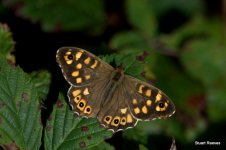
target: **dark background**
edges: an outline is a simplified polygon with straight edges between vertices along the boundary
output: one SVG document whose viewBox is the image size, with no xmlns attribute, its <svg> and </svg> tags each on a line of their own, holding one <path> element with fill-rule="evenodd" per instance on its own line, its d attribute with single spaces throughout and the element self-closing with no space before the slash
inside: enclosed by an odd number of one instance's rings
<svg viewBox="0 0 226 150">
<path fill-rule="evenodd" d="M 77 1 L 71 6 L 64 3 L 62 7 L 65 9 L 65 13 L 56 6 L 63 2 L 56 2 L 49 0 L 49 6 L 41 5 L 40 8 L 34 3 L 21 0 L 15 1 L 11 1 L 3 0 L 0 9 L 0 22 L 8 25 L 12 33 L 15 44 L 14 52 L 16 59 L 16 63 L 26 72 L 30 73 L 42 69 L 50 71 L 53 77 L 48 98 L 52 102 L 46 102 L 46 106 L 51 108 L 57 97 L 57 93 L 68 86 L 63 77 L 55 61 L 55 53 L 58 48 L 64 46 L 74 46 L 89 50 L 96 55 L 104 54 L 121 53 L 134 46 L 127 43 L 126 35 L 122 42 L 126 43 L 120 47 L 120 41 L 116 47 L 117 37 L 125 32 L 134 33 L 145 39 L 142 42 L 134 40 L 135 47 L 140 48 L 140 52 L 150 50 L 151 54 L 158 55 L 154 64 L 149 66 L 149 74 L 146 78 L 151 80 L 161 89 L 169 95 L 175 103 L 177 111 L 175 115 L 169 120 L 167 119 L 163 121 L 159 120 L 155 123 L 144 123 L 133 129 L 123 132 L 116 133 L 112 138 L 106 141 L 111 144 L 117 149 L 122 149 L 131 148 L 138 149 L 140 145 L 144 145 L 147 149 L 169 149 L 173 138 L 175 138 L 177 149 L 205 148 L 212 149 L 223 149 L 226 140 L 225 135 L 225 129 L 226 123 L 224 114 L 226 91 L 226 69 L 225 40 L 225 32 L 226 4 L 221 0 L 217 1 L 205 0 L 180 2 L 176 0 L 169 2 L 160 1 L 156 3 L 152 1 L 148 1 L 148 7 L 153 13 L 148 14 L 146 10 L 139 12 L 147 16 L 149 15 L 153 17 L 151 21 L 156 24 L 147 28 L 141 25 L 147 21 L 138 15 L 135 7 L 130 9 L 128 7 L 129 0 L 102 0 L 100 8 L 103 18 L 98 17 L 94 4 L 94 9 L 90 9 L 89 2 L 86 6 Z M 195 146 L 194 141 L 210 141 L 221 142 L 221 146 Z M 88 24 L 82 19 L 86 18 L 88 20 L 97 15 L 96 24 Z M 191 24 L 192 20 L 201 15 L 203 19 L 203 23 Z M 144 127 L 157 132 L 145 134 L 139 131 Z M 217 70 L 220 75 L 213 79 L 211 73 Z M 44 121 L 46 115 L 50 114 L 51 109 L 42 113 Z M 202 43 L 200 47 L 193 48 L 193 43 L 198 42 Z M 80 20 L 89 25 L 76 25 Z M 68 18 L 67 10 L 72 9 L 69 19 L 61 19 Z M 52 16 L 52 14 L 62 16 L 56 19 Z M 70 26 L 66 25 L 71 22 L 76 22 Z M 149 46 L 139 46 L 143 43 Z M 215 20 L 218 23 L 212 25 Z M 166 3 L 170 3 L 170 5 L 163 5 Z M 152 28 L 149 35 L 149 28 Z M 91 21 L 95 22 L 95 18 Z M 219 60 L 221 62 L 218 67 Z"/>
</svg>

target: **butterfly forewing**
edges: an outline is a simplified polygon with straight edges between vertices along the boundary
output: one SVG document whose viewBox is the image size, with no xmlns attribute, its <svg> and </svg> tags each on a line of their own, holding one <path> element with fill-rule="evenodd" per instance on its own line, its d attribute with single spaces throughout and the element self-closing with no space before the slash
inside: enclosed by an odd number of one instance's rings
<svg viewBox="0 0 226 150">
<path fill-rule="evenodd" d="M 155 87 L 147 83 L 127 75 L 126 74 L 125 78 L 128 96 L 128 103 L 132 113 L 134 117 L 139 119 L 142 120 L 151 120 L 157 118 L 165 118 L 170 116 L 175 112 L 175 108 L 173 103 L 172 102 L 162 91 Z"/>
<path fill-rule="evenodd" d="M 79 86 L 87 84 L 91 82 L 91 81 L 101 77 L 102 75 L 112 71 L 114 67 L 112 67 L 94 55 L 84 50 L 79 48 L 69 47 L 61 47 L 57 52 L 57 56 L 56 54 L 57 61 L 62 70 L 64 76 L 67 81 L 73 86 Z"/>
</svg>

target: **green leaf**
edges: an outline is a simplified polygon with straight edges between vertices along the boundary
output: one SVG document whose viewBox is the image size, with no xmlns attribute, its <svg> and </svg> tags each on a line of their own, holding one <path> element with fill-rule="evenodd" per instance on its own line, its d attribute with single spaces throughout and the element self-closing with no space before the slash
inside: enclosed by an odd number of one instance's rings
<svg viewBox="0 0 226 150">
<path fill-rule="evenodd" d="M 47 0 L 43 1 L 37 0 L 29 1 L 31 0 L 20 0 L 24 5 L 22 8 L 21 13 L 24 17 L 25 16 L 30 19 L 34 22 L 41 22 L 42 26 L 45 31 L 51 31 L 58 30 L 71 31 L 78 30 L 91 31 L 91 33 L 93 33 L 102 30 L 102 29 L 106 22 L 106 16 L 104 10 L 104 4 L 102 0 L 90 0 L 88 5 L 86 1 L 74 0 L 67 0 L 61 1 L 51 0 Z"/>
<path fill-rule="evenodd" d="M 139 49 L 145 46 L 143 45 L 146 45 L 145 40 L 141 35 L 136 32 L 130 31 L 126 32 L 121 32 L 114 35 L 110 42 L 110 45 L 112 49 L 119 49 L 130 48 L 139 47 Z"/>
<path fill-rule="evenodd" d="M 204 6 L 204 2 L 203 4 L 202 0 L 190 0 L 190 1 L 186 3 L 180 0 L 160 0 L 156 1 L 152 1 L 152 8 L 158 17 L 159 16 L 164 15 L 170 11 L 175 10 L 179 11 L 183 14 L 187 16 L 192 16 L 193 14 L 197 14 L 202 11 L 203 11 Z"/>
<path fill-rule="evenodd" d="M 226 114 L 221 112 L 225 111 L 224 110 L 226 106 L 225 100 L 226 94 L 226 67 L 225 69 L 226 61 L 226 51 L 225 44 L 219 43 L 218 41 L 211 39 L 204 39 L 206 40 L 195 41 L 191 43 L 190 42 L 189 49 L 182 53 L 182 57 L 181 58 L 184 65 L 189 73 L 195 78 L 201 81 L 205 87 L 206 88 L 207 102 L 208 114 L 211 116 L 209 117 L 215 121 L 225 120 L 224 119 L 226 118 Z"/>
<path fill-rule="evenodd" d="M 115 148 L 109 144 L 105 142 L 104 142 L 100 143 L 100 144 L 89 149 L 90 150 L 115 150 Z"/>
<path fill-rule="evenodd" d="M 43 99 L 45 99 L 47 96 L 49 92 L 50 83 L 51 79 L 51 75 L 48 71 L 44 70 L 40 70 L 42 71 L 36 71 L 31 73 L 30 75 L 32 79 L 33 83 L 34 81 L 34 86 L 36 87 L 40 97 Z"/>
<path fill-rule="evenodd" d="M 213 37 L 218 40 L 221 41 L 225 42 L 225 39 L 224 34 L 221 33 L 224 32 L 224 27 L 222 23 L 222 22 L 217 19 L 208 20 L 202 16 L 200 15 L 196 15 L 198 16 L 193 17 L 188 23 L 181 27 L 174 30 L 172 33 L 168 34 L 160 35 L 159 37 L 160 41 L 168 45 L 166 46 L 175 50 L 179 49 L 181 45 L 185 45 L 189 41 L 195 39 L 202 39 L 208 37 Z"/>
<path fill-rule="evenodd" d="M 0 116 L 0 145 L 5 148 L 10 147 L 16 147 L 20 149 L 24 149 L 28 150 L 33 149 L 39 149 L 41 142 L 42 127 L 41 122 L 41 111 L 39 107 L 39 101 L 37 91 L 32 82 L 30 77 L 26 74 L 19 68 L 14 66 L 10 66 L 2 56 L 0 56 Z"/>
<path fill-rule="evenodd" d="M 141 63 L 136 60 L 136 58 L 131 59 L 133 60 L 132 62 L 130 58 L 130 63 L 128 60 L 127 64 L 128 63 L 125 69 L 125 72 L 130 75 L 137 78 L 142 79 L 144 78 L 141 76 L 141 74 L 144 70 L 144 64 Z"/>
<path fill-rule="evenodd" d="M 101 56 L 102 60 L 103 60 L 108 63 L 115 63 L 116 66 L 114 67 L 120 67 L 118 66 L 123 65 L 124 71 L 128 74 L 135 77 L 142 79 L 141 74 L 143 70 L 143 64 L 136 59 L 137 53 L 131 53 L 127 54 L 115 54 L 103 56 Z"/>
<path fill-rule="evenodd" d="M 64 98 L 61 93 L 57 102 L 54 107 L 53 111 L 47 122 L 47 125 L 45 131 L 45 136 L 44 140 L 45 144 L 45 149 L 47 150 L 74 149 L 72 150 L 79 149 L 87 149 L 96 146 L 101 143 L 102 143 L 105 138 L 109 138 L 112 134 L 112 132 L 107 130 L 100 126 L 96 118 L 88 119 L 79 117 L 75 117 L 75 116 L 66 103 Z"/>
<path fill-rule="evenodd" d="M 139 150 L 148 150 L 148 148 L 141 144 L 139 146 Z"/>
<path fill-rule="evenodd" d="M 201 40 L 192 42 L 189 46 L 189 50 L 184 51 L 181 58 L 183 63 L 190 74 L 194 77 L 200 80 L 207 86 L 214 84 L 214 82 L 225 75 L 226 71 L 225 66 L 226 62 L 225 57 L 226 59 L 226 50 L 225 45 L 223 45 L 214 40 L 210 39 L 204 39 L 206 40 Z"/>
<path fill-rule="evenodd" d="M 147 37 L 152 37 L 155 33 L 157 29 L 156 26 L 156 21 L 154 15 L 150 6 L 152 6 L 151 5 L 150 1 L 146 0 L 127 0 L 126 3 L 126 7 L 127 15 L 129 20 L 128 21 L 135 27 L 139 30 L 140 30 L 141 33 Z"/>
<path fill-rule="evenodd" d="M 15 63 L 15 58 L 11 55 L 10 54 L 14 47 L 15 42 L 14 42 L 12 38 L 12 34 L 9 30 L 8 26 L 5 24 L 1 24 L 0 22 L 0 55 L 1 55 L 8 58 L 10 60 L 14 63 Z"/>
</svg>

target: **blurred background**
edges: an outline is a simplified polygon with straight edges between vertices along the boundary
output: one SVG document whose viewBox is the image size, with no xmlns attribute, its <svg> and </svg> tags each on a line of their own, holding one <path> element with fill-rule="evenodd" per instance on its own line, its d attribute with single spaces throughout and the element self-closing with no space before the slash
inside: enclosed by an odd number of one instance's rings
<svg viewBox="0 0 226 150">
<path fill-rule="evenodd" d="M 209 0 L 91 0 L 87 1 L 75 0 L 66 0 L 62 1 L 56 0 L 2 0 L 0 4 L 0 23 L 7 24 L 11 32 L 15 42 L 14 53 L 16 58 L 16 62 L 24 71 L 28 73 L 42 69 L 45 69 L 51 72 L 53 77 L 50 89 L 52 98 L 57 98 L 57 92 L 63 87 L 67 85 L 55 61 L 55 53 L 58 48 L 64 46 L 75 46 L 88 50 L 97 55 L 107 55 L 115 53 L 122 55 L 132 54 L 137 56 L 137 60 L 142 63 L 142 72 L 141 76 L 165 92 L 172 100 L 176 107 L 176 113 L 170 118 L 148 122 L 139 122 L 135 128 L 114 134 L 112 138 L 106 140 L 117 149 L 138 149 L 142 150 L 151 149 L 170 149 L 173 140 L 174 138 L 177 149 L 198 149 L 202 148 L 215 149 L 221 149 L 226 148 L 226 134 L 225 130 L 226 124 L 226 51 L 225 41 L 226 27 L 226 1 L 222 0 L 213 1 Z M 203 146 L 195 145 L 195 141 L 201 142 L 205 141 L 220 142 L 220 145 L 213 146 L 207 145 Z M 46 103 L 47 108 L 54 103 Z"/>
</svg>

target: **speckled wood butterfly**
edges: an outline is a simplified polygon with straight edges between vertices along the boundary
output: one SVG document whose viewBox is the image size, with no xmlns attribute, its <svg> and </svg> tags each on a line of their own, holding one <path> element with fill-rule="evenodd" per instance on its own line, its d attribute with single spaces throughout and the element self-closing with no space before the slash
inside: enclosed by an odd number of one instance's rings
<svg viewBox="0 0 226 150">
<path fill-rule="evenodd" d="M 71 86 L 68 92 L 68 97 L 74 112 L 80 116 L 89 117 L 97 117 L 101 125 L 104 125 L 108 129 L 114 132 L 132 127 L 134 127 L 139 120 L 152 120 L 156 118 L 163 118 L 170 117 L 175 111 L 174 105 L 168 97 L 161 91 L 157 88 L 149 84 L 128 75 L 124 74 L 123 69 L 119 68 L 114 69 L 113 67 L 106 63 L 96 56 L 85 50 L 73 47 L 62 47 L 57 52 L 56 58 L 62 70 L 64 76 Z"/>
</svg>

